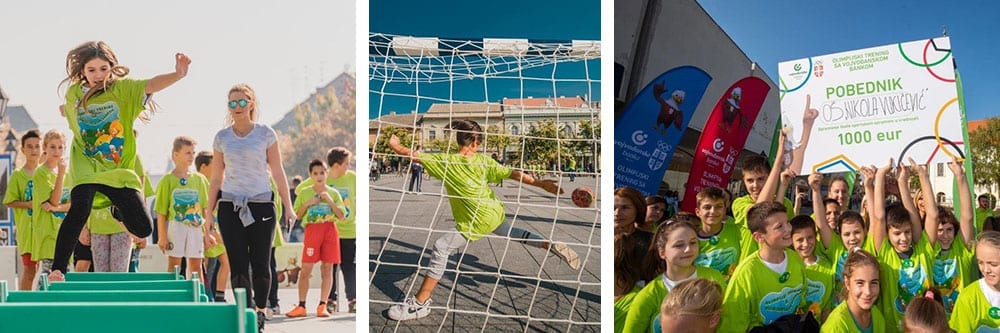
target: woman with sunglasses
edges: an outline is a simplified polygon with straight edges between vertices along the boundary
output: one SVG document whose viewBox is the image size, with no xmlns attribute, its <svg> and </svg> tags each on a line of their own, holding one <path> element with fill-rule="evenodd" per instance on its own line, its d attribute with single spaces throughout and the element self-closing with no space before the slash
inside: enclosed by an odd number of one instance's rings
<svg viewBox="0 0 1000 333">
<path fill-rule="evenodd" d="M 81 44 L 68 52 L 66 59 L 67 78 L 59 85 L 68 84 L 65 103 L 61 108 L 73 134 L 70 146 L 70 160 L 68 173 L 73 175 L 74 183 L 70 195 L 72 205 L 61 224 L 56 241 L 49 281 L 62 281 L 78 238 L 93 209 L 106 208 L 113 204 L 118 207 L 127 231 L 138 237 L 147 237 L 152 231 L 150 216 L 146 214 L 145 204 L 141 193 L 142 185 L 137 169 L 137 149 L 133 126 L 137 119 L 148 120 L 149 114 L 156 111 L 155 104 L 147 104 L 151 95 L 172 85 L 186 76 L 191 60 L 182 53 L 175 54 L 175 71 L 144 80 L 126 78 L 129 72 L 127 67 L 120 65 L 112 49 L 104 41 L 91 41 Z M 45 274 L 48 267 L 44 267 L 40 273 Z"/>
<path fill-rule="evenodd" d="M 228 126 L 217 133 L 214 140 L 214 157 L 211 164 L 213 178 L 210 183 L 208 209 L 217 213 L 218 224 L 230 262 L 232 286 L 249 290 L 247 306 L 256 306 L 258 331 L 263 332 L 264 314 L 271 285 L 270 250 L 274 236 L 277 218 L 274 193 L 271 186 L 272 176 L 283 207 L 292 207 L 286 176 L 283 168 L 275 131 L 266 124 L 257 123 L 258 107 L 254 90 L 248 84 L 238 84 L 229 89 L 227 122 Z M 285 217 L 291 222 L 297 218 L 293 210 L 288 210 Z M 253 269 L 252 283 L 248 267 Z"/>
</svg>

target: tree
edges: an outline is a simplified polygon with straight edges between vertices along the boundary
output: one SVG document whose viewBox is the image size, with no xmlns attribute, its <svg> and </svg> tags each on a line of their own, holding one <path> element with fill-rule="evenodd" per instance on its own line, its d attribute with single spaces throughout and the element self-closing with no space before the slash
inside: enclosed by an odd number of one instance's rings
<svg viewBox="0 0 1000 333">
<path fill-rule="evenodd" d="M 567 151 L 569 147 L 562 145 L 556 140 L 558 128 L 553 119 L 547 119 L 540 122 L 534 127 L 529 129 L 526 133 L 522 150 L 524 154 L 523 160 L 529 164 L 536 164 L 541 165 L 543 169 L 547 168 L 549 162 L 555 162 L 560 155 Z"/>
<path fill-rule="evenodd" d="M 278 133 L 284 168 L 288 176 L 303 174 L 307 174 L 307 166 L 312 159 L 319 159 L 325 162 L 326 152 L 333 147 L 342 146 L 347 148 L 351 151 L 356 151 L 355 130 L 356 126 L 355 119 L 356 110 L 355 99 L 356 92 L 354 87 L 353 80 L 347 80 L 339 90 L 332 87 L 324 91 L 318 92 L 306 101 L 294 107 L 292 111 L 296 121 L 296 125 L 286 131 L 282 131 Z M 338 97 L 338 90 L 342 94 Z"/>
<path fill-rule="evenodd" d="M 600 122 L 595 122 L 588 120 L 581 120 L 579 124 L 577 136 L 579 139 L 576 143 L 574 149 L 578 151 L 585 156 L 590 156 L 590 159 L 579 161 L 579 165 L 587 165 L 587 163 L 592 163 L 596 169 L 599 165 L 601 132 L 601 126 Z"/>
<path fill-rule="evenodd" d="M 519 144 L 519 138 L 510 135 L 506 128 L 495 125 L 491 125 L 486 130 L 486 134 L 484 138 L 485 144 L 484 151 L 488 152 L 492 150 L 494 152 L 503 159 L 508 147 Z"/>
<path fill-rule="evenodd" d="M 986 125 L 979 128 L 974 132 L 969 132 L 969 138 L 971 142 L 970 153 L 973 165 L 973 173 L 974 183 L 979 186 L 986 186 L 991 192 L 996 193 L 996 187 L 1000 182 L 1000 147 L 1000 116 L 987 119 Z"/>
</svg>

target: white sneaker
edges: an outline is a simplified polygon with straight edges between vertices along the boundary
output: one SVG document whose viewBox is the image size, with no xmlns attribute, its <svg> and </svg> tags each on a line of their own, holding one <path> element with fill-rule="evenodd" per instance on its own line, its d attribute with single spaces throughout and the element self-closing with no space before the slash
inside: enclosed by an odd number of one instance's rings
<svg viewBox="0 0 1000 333">
<path fill-rule="evenodd" d="M 580 265 L 578 254 L 573 250 L 566 245 L 562 243 L 557 243 L 553 242 L 550 247 L 550 251 L 554 253 L 564 261 L 574 270 L 578 270 Z"/>
<path fill-rule="evenodd" d="M 391 306 L 388 311 L 388 315 L 391 319 L 399 321 L 417 319 L 425 317 L 430 314 L 430 310 L 431 299 L 427 299 L 423 304 L 418 303 L 414 297 L 408 297 L 403 303 Z"/>
</svg>

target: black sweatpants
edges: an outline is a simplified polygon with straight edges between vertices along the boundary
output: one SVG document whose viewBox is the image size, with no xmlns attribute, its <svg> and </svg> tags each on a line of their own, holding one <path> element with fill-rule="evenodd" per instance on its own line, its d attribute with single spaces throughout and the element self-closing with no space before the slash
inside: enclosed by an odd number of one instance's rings
<svg viewBox="0 0 1000 333">
<path fill-rule="evenodd" d="M 356 299 L 356 239 L 340 239 L 341 263 L 335 266 L 341 268 L 344 278 L 341 282 L 345 284 L 345 296 L 348 301 Z M 336 270 L 334 270 L 334 282 L 329 297 L 330 300 L 335 301 L 338 299 L 337 291 L 338 281 Z"/>
<path fill-rule="evenodd" d="M 90 215 L 95 195 L 98 191 L 109 198 L 113 205 L 117 206 L 120 214 L 124 218 L 122 222 L 130 233 L 141 238 L 149 236 L 152 231 L 152 224 L 150 216 L 146 212 L 146 208 L 141 194 L 138 190 L 127 188 L 116 188 L 101 184 L 79 184 L 72 188 L 70 195 L 71 207 L 61 224 L 57 238 L 52 269 L 66 273 L 69 262 L 69 258 L 78 242 L 78 238 Z"/>
<path fill-rule="evenodd" d="M 232 202 L 219 201 L 217 214 L 218 224 L 231 265 L 231 282 L 233 288 L 243 288 L 247 290 L 247 307 L 254 307 L 265 308 L 271 285 L 270 253 L 276 224 L 275 204 L 271 203 L 247 203 L 255 221 L 250 226 L 244 227 Z M 251 280 L 250 271 L 251 267 L 253 272 Z"/>
</svg>

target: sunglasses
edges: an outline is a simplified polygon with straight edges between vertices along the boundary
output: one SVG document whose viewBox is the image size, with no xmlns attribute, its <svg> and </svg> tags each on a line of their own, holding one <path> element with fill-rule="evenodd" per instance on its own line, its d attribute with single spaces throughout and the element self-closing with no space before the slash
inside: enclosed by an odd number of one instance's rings
<svg viewBox="0 0 1000 333">
<path fill-rule="evenodd" d="M 242 99 L 238 100 L 231 100 L 227 103 L 230 109 L 234 109 L 238 106 L 241 107 L 245 107 L 248 105 L 248 101 L 245 99 Z"/>
</svg>

